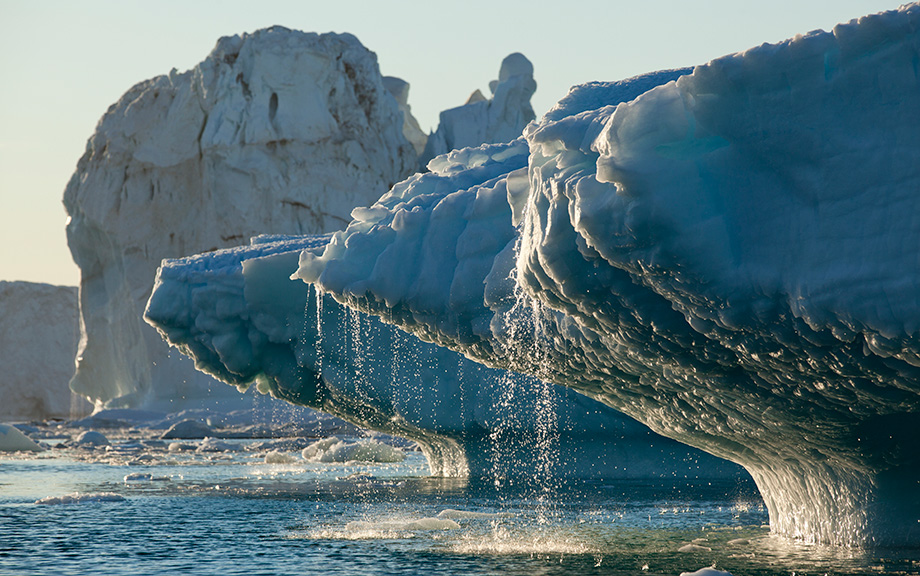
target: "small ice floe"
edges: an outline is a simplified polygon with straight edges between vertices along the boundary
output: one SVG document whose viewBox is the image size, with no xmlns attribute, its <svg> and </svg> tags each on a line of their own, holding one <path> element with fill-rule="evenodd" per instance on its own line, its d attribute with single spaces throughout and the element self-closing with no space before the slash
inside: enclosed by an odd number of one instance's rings
<svg viewBox="0 0 920 576">
<path fill-rule="evenodd" d="M 80 433 L 74 440 L 74 445 L 84 448 L 91 448 L 101 446 L 109 446 L 110 442 L 104 434 L 93 430 L 87 430 Z"/>
<path fill-rule="evenodd" d="M 679 548 L 678 552 L 684 553 L 705 552 L 710 552 L 712 549 L 709 547 L 705 546 L 695 543 L 689 543 Z"/>
<path fill-rule="evenodd" d="M 214 438 L 207 437 L 209 438 L 204 438 L 197 448 L 197 452 L 234 452 L 241 451 L 242 447 L 237 444 Z"/>
<path fill-rule="evenodd" d="M 705 567 L 693 572 L 682 572 L 679 576 L 733 576 L 730 572 L 717 570 L 715 567 Z"/>
<path fill-rule="evenodd" d="M 175 452 L 192 451 L 197 448 L 193 444 L 176 442 L 173 442 L 168 445 L 167 450 L 169 452 Z"/>
<path fill-rule="evenodd" d="M 105 492 L 101 493 L 90 493 L 86 494 L 74 493 L 62 496 L 48 497 L 39 500 L 34 503 L 37 505 L 55 505 L 74 504 L 98 502 L 119 502 L 127 500 L 122 496 L 114 493 Z"/>
<path fill-rule="evenodd" d="M 276 450 L 272 450 L 265 455 L 264 462 L 267 464 L 291 464 L 297 461 L 295 457 L 287 453 L 281 452 Z"/>
<path fill-rule="evenodd" d="M 11 425 L 4 424 L 0 424 L 0 452 L 25 451 L 45 451 L 43 447 L 28 437 L 15 427 Z"/>
<path fill-rule="evenodd" d="M 349 522 L 346 526 L 346 530 L 350 532 L 375 533 L 381 532 L 386 533 L 398 532 L 429 531 L 459 529 L 460 525 L 453 520 L 442 518 L 430 518 L 425 518 L 400 520 L 375 522 L 363 521 L 355 521 Z"/>
<path fill-rule="evenodd" d="M 437 516 L 438 518 L 457 519 L 474 519 L 497 518 L 505 518 L 513 516 L 508 513 L 490 513 L 467 511 L 451 509 L 444 509 Z"/>
<path fill-rule="evenodd" d="M 730 540 L 726 543 L 731 546 L 738 546 L 736 547 L 746 546 L 750 545 L 750 540 L 745 538 L 739 538 Z"/>
<path fill-rule="evenodd" d="M 124 483 L 139 482 L 164 481 L 169 481 L 171 478 L 164 476 L 155 476 L 149 473 L 134 473 L 124 476 Z"/>
<path fill-rule="evenodd" d="M 186 419 L 174 424 L 165 432 L 159 437 L 162 439 L 203 439 L 214 435 L 214 431 L 212 427 L 205 423 L 198 420 L 190 419 Z"/>
<path fill-rule="evenodd" d="M 393 447 L 373 439 L 354 442 L 347 442 L 335 436 L 318 441 L 303 449 L 302 456 L 306 461 L 327 463 L 334 462 L 364 462 L 385 463 L 402 462 L 405 458 L 405 453 L 401 449 Z"/>
</svg>

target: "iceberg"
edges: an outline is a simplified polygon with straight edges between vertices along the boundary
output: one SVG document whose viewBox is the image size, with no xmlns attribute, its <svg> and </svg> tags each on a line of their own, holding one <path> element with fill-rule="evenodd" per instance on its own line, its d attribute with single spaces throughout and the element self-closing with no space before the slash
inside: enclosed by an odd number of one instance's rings
<svg viewBox="0 0 920 576">
<path fill-rule="evenodd" d="M 260 233 L 313 234 L 330 232 L 346 225 L 352 208 L 373 202 L 392 185 L 416 171 L 417 153 L 403 134 L 405 115 L 383 82 L 375 55 L 349 34 L 311 34 L 275 27 L 220 39 L 211 53 L 193 69 L 159 76 L 135 85 L 103 115 L 64 193 L 68 243 L 80 271 L 80 324 L 82 331 L 71 388 L 99 406 L 164 406 L 180 410 L 182 401 L 207 400 L 226 387 L 195 371 L 189 359 L 174 354 L 142 317 L 159 261 L 239 244 Z"/>
<path fill-rule="evenodd" d="M 244 389 L 252 385 L 278 398 L 343 418 L 360 426 L 414 440 L 425 454 L 432 475 L 504 481 L 625 478 L 677 478 L 684 480 L 746 477 L 739 467 L 658 435 L 634 420 L 569 389 L 502 371 L 486 368 L 450 350 L 421 341 L 373 317 L 346 308 L 309 285 L 290 278 L 304 249 L 322 250 L 330 236 L 281 237 L 264 235 L 254 239 L 251 246 L 228 249 L 162 263 L 145 317 L 172 344 L 194 359 L 197 367 L 224 382 Z M 513 160 L 523 163 L 527 154 Z"/>
<path fill-rule="evenodd" d="M 363 211 L 321 251 L 303 250 L 297 275 L 340 302 L 493 367 L 509 369 L 577 389 L 649 425 L 655 431 L 743 465 L 752 474 L 768 507 L 772 531 L 784 535 L 832 545 L 920 545 L 920 301 L 920 228 L 916 216 L 920 211 L 920 5 L 912 5 L 717 59 L 626 102 L 601 105 L 602 86 L 587 87 L 595 96 L 571 95 L 513 144 L 455 151 L 434 160 L 431 174 L 411 176 Z M 526 166 L 517 160 L 523 148 L 529 153 Z"/>
<path fill-rule="evenodd" d="M 27 282 L 14 282 L 0 281 L 0 397 L 4 398 L 0 411 L 0 420 L 68 418 L 89 408 L 84 401 L 71 393 L 69 383 L 74 371 L 74 360 L 79 338 L 79 324 L 77 316 L 77 287 Z"/>
</svg>

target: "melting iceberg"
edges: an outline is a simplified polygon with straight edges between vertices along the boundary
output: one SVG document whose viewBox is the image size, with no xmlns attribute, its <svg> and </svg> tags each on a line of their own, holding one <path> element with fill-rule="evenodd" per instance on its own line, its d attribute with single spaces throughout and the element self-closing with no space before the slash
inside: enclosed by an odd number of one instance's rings
<svg viewBox="0 0 920 576">
<path fill-rule="evenodd" d="M 507 368 L 575 388 L 648 424 L 653 430 L 744 465 L 757 481 L 777 533 L 833 544 L 920 544 L 920 289 L 920 71 L 920 6 L 914 5 L 721 58 L 624 103 L 598 101 L 602 86 L 588 86 L 589 96 L 572 95 L 514 143 L 453 152 L 434 160 L 434 173 L 410 177 L 364 211 L 320 253 L 304 250 L 297 275 L 346 305 L 376 315 L 419 336 L 495 367 Z M 526 167 L 518 159 L 523 149 L 530 153 Z"/>
<path fill-rule="evenodd" d="M 425 343 L 371 316 L 345 308 L 310 285 L 289 279 L 304 249 L 322 250 L 330 236 L 287 238 L 261 236 L 250 245 L 162 263 L 146 316 L 172 343 L 194 358 L 198 368 L 242 389 L 251 385 L 292 403 L 312 407 L 365 427 L 415 440 L 426 454 L 432 474 L 446 476 L 465 475 L 509 481 L 570 478 L 736 478 L 745 473 L 734 465 L 655 434 L 642 424 L 571 390 L 502 371 L 485 368 L 448 349 Z M 523 163 L 526 153 L 513 161 Z"/>
</svg>

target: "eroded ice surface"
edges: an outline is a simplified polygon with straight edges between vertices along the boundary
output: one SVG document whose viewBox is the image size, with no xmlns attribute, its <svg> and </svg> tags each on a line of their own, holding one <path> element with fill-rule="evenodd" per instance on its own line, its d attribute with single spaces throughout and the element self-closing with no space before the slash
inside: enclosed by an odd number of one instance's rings
<svg viewBox="0 0 920 576">
<path fill-rule="evenodd" d="M 490 365 L 524 372 L 581 390 L 645 422 L 659 432 L 743 464 L 755 478 L 769 508 L 772 528 L 779 533 L 833 544 L 920 544 L 920 454 L 915 445 L 920 433 L 920 257 L 920 161 L 920 6 L 912 6 L 718 59 L 624 104 L 560 110 L 526 129 L 525 138 L 508 145 L 456 151 L 433 161 L 434 173 L 405 180 L 333 238 L 322 255 L 304 250 L 298 274 L 342 302 Z M 528 152 L 527 166 L 516 159 Z"/>
<path fill-rule="evenodd" d="M 329 236 L 289 238 L 262 236 L 251 245 L 163 263 L 146 314 L 170 342 L 195 359 L 197 367 L 230 384 L 245 387 L 255 382 L 260 390 L 296 404 L 312 407 L 378 431 L 410 438 L 422 447 L 434 475 L 507 478 L 528 482 L 535 478 L 737 478 L 744 472 L 733 465 L 654 434 L 643 425 L 573 391 L 525 377 L 486 368 L 450 350 L 420 341 L 372 316 L 349 310 L 302 282 L 290 279 L 303 249 L 323 249 Z M 176 423 L 163 437 L 203 437 L 210 429 L 194 421 Z M 183 427 L 190 428 L 184 436 L 172 433 Z M 522 163 L 527 155 L 518 155 L 514 161 Z"/>
<path fill-rule="evenodd" d="M 72 389 L 99 405 L 139 407 L 154 405 L 176 410 L 182 400 L 208 400 L 225 388 L 197 372 L 186 358 L 170 354 L 167 346 L 141 318 L 161 259 L 237 245 L 260 233 L 315 234 L 341 229 L 353 207 L 374 201 L 393 184 L 415 171 L 418 155 L 403 134 L 404 112 L 384 85 L 375 56 L 350 34 L 308 34 L 275 27 L 220 39 L 211 53 L 191 70 L 159 76 L 135 85 L 103 115 L 65 192 L 63 201 L 70 217 L 67 228 L 69 247 L 81 272 L 80 305 L 82 336 Z"/>
</svg>

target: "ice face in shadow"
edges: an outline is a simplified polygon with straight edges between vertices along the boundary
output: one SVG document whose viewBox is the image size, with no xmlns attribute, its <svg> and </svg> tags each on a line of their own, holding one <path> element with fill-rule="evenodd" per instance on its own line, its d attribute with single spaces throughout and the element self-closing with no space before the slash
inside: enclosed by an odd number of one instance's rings
<svg viewBox="0 0 920 576">
<path fill-rule="evenodd" d="M 566 478 L 674 478 L 682 480 L 747 477 L 739 467 L 655 434 L 638 422 L 569 389 L 511 373 L 486 368 L 450 350 L 421 341 L 375 318 L 346 308 L 303 282 L 291 279 L 302 250 L 323 250 L 329 236 L 289 238 L 262 236 L 251 245 L 163 263 L 145 315 L 169 341 L 194 358 L 197 367 L 230 384 L 245 387 L 254 382 L 261 390 L 293 403 L 318 409 L 368 428 L 413 439 L 422 447 L 433 475 L 471 477 L 503 482 L 558 482 Z"/>
<path fill-rule="evenodd" d="M 322 255 L 304 251 L 298 274 L 347 305 L 377 315 L 415 334 L 493 366 L 508 368 L 576 388 L 644 422 L 657 431 L 744 465 L 757 481 L 777 533 L 826 543 L 920 545 L 920 338 L 920 262 L 918 258 L 920 198 L 920 81 L 920 6 L 911 6 L 716 60 L 619 106 L 584 108 L 593 99 L 577 97 L 525 131 L 528 167 L 510 164 L 500 146 L 469 149 L 439 158 L 441 173 L 407 179 L 333 238 Z"/>
</svg>

